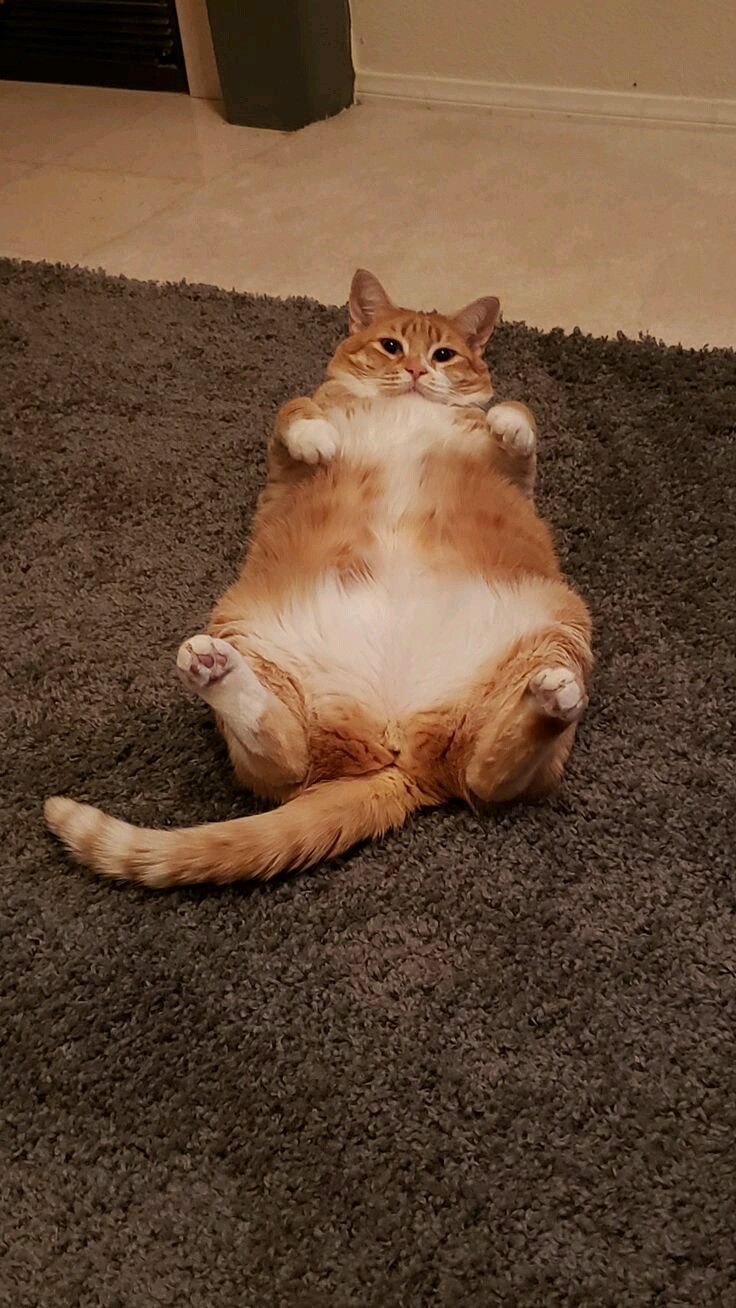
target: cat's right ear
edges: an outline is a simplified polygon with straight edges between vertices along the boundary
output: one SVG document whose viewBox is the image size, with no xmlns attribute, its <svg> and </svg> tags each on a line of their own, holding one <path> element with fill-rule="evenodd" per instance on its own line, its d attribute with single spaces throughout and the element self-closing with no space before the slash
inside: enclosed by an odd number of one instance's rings
<svg viewBox="0 0 736 1308">
<path fill-rule="evenodd" d="M 363 269 L 358 269 L 352 280 L 349 303 L 350 334 L 364 330 L 380 315 L 385 315 L 391 312 L 395 307 L 381 284 L 374 275 Z"/>
</svg>

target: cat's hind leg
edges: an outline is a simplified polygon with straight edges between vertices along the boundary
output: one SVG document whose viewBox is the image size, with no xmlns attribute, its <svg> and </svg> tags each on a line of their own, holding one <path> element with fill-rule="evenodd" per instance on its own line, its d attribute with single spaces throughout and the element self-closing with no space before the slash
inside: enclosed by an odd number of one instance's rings
<svg viewBox="0 0 736 1308">
<path fill-rule="evenodd" d="M 465 755 L 464 786 L 467 794 L 484 802 L 504 802 L 518 798 L 536 798 L 554 788 L 559 781 L 575 737 L 576 726 L 588 703 L 587 679 L 591 663 L 590 651 L 579 628 L 570 630 L 560 626 L 516 651 L 475 697 L 467 718 L 467 747 Z"/>
<path fill-rule="evenodd" d="M 256 674 L 247 656 L 232 643 L 200 632 L 182 643 L 177 656 L 177 670 L 186 687 L 200 696 L 215 712 L 219 726 L 226 740 L 233 765 L 240 782 L 259 792 L 279 799 L 305 782 L 308 770 L 308 746 L 305 726 L 299 715 Z"/>
<path fill-rule="evenodd" d="M 495 462 L 499 471 L 532 499 L 535 487 L 537 458 L 537 428 L 533 413 L 521 402 L 509 401 L 492 406 L 487 413 L 487 422 L 496 443 Z"/>
</svg>

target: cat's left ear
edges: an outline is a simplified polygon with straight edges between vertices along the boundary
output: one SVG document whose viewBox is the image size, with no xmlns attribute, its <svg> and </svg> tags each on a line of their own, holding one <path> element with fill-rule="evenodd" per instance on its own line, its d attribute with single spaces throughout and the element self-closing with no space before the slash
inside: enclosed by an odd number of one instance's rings
<svg viewBox="0 0 736 1308">
<path fill-rule="evenodd" d="M 349 304 L 350 333 L 356 333 L 362 331 L 372 323 L 376 317 L 388 315 L 395 307 L 378 279 L 371 273 L 364 269 L 358 269 L 354 275 L 351 286 Z"/>
<path fill-rule="evenodd" d="M 500 301 L 495 297 L 490 296 L 480 298 L 472 302 L 453 316 L 453 324 L 473 350 L 481 353 L 491 336 L 500 316 Z"/>
</svg>

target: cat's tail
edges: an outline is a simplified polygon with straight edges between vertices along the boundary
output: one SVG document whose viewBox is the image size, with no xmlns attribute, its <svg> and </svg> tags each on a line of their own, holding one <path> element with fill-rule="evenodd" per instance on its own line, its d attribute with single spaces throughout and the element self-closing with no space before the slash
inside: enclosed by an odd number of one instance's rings
<svg viewBox="0 0 736 1308">
<path fill-rule="evenodd" d="M 50 828 L 67 846 L 75 858 L 104 876 L 160 887 L 208 882 L 225 883 L 248 879 L 265 880 L 282 872 L 305 868 L 346 851 L 356 843 L 402 825 L 409 813 L 426 803 L 417 786 L 397 768 L 391 767 L 373 774 L 321 783 L 312 787 L 278 809 L 262 814 L 197 827 L 166 830 L 139 828 L 63 796 L 47 799 L 43 813 Z"/>
</svg>

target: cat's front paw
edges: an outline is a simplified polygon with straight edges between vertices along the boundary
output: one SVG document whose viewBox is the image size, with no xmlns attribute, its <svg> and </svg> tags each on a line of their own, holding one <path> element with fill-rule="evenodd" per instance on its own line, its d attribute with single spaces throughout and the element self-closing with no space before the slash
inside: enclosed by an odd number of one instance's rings
<svg viewBox="0 0 736 1308">
<path fill-rule="evenodd" d="M 491 431 L 507 451 L 519 457 L 528 458 L 536 451 L 537 433 L 530 413 L 524 406 L 511 402 L 499 404 L 490 409 L 487 415 L 488 424 Z"/>
<path fill-rule="evenodd" d="M 338 432 L 331 422 L 321 418 L 296 418 L 290 423 L 285 438 L 285 443 L 291 457 L 295 460 L 312 465 L 329 463 L 335 456 L 338 446 Z"/>
</svg>

